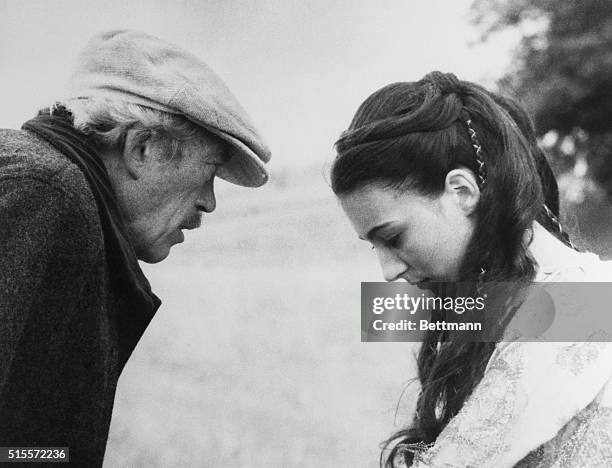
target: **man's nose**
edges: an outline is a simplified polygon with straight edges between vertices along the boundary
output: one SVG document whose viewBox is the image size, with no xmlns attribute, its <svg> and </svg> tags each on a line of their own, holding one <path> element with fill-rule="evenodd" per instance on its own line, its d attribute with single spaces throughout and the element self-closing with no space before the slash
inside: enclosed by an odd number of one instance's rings
<svg viewBox="0 0 612 468">
<path fill-rule="evenodd" d="M 389 249 L 382 247 L 376 249 L 379 261 L 384 277 L 386 281 L 395 281 L 406 271 L 407 267 L 406 263 L 397 255 Z"/>
<path fill-rule="evenodd" d="M 214 186 L 213 179 L 212 179 L 204 185 L 198 199 L 197 204 L 198 209 L 207 213 L 210 213 L 214 211 L 216 207 L 216 200 L 214 192 Z"/>
</svg>

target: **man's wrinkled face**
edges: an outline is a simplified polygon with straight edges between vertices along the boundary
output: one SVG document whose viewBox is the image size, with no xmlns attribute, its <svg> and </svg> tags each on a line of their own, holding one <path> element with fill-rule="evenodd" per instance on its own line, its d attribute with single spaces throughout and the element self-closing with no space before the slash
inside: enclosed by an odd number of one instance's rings
<svg viewBox="0 0 612 468">
<path fill-rule="evenodd" d="M 176 155 L 164 154 L 169 151 L 170 145 L 159 142 L 150 144 L 148 157 L 134 186 L 132 199 L 128 209 L 123 212 L 131 240 L 138 258 L 148 263 L 156 263 L 166 258 L 172 246 L 184 240 L 183 230 L 196 228 L 201 225 L 201 212 L 211 213 L 215 208 L 216 203 L 213 184 L 217 170 L 227 159 L 226 144 L 216 137 L 207 137 L 203 136 L 182 143 Z"/>
</svg>

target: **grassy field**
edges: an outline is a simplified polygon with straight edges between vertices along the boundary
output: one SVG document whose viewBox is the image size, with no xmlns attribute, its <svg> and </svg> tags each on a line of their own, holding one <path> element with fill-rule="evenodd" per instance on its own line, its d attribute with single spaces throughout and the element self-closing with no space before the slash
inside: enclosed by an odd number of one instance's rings
<svg viewBox="0 0 612 468">
<path fill-rule="evenodd" d="M 381 441 L 393 431 L 396 409 L 401 393 L 412 374 L 412 345 L 399 343 L 360 343 L 360 281 L 381 279 L 374 256 L 365 243 L 357 240 L 341 213 L 321 175 L 315 172 L 256 190 L 220 190 L 217 212 L 205 218 L 202 230 L 190 233 L 184 245 L 175 247 L 168 261 L 144 269 L 163 304 L 120 379 L 105 466 L 154 467 L 375 467 Z M 398 423 L 407 420 L 412 399 L 405 397 L 398 411 Z"/>
<path fill-rule="evenodd" d="M 144 269 L 163 304 L 120 379 L 105 467 L 377 467 L 380 442 L 410 418 L 415 386 L 402 393 L 414 373 L 414 345 L 403 343 L 360 343 L 359 281 L 381 281 L 374 254 L 351 231 L 319 171 L 306 171 L 299 175 L 284 174 L 269 185 L 256 191 L 221 187 L 217 212 L 204 218 L 204 228 L 189 235 L 184 245 L 175 247 L 169 260 Z M 569 216 L 571 223 L 598 252 L 610 255 L 610 205 L 605 203 L 580 211 L 580 218 Z"/>
</svg>

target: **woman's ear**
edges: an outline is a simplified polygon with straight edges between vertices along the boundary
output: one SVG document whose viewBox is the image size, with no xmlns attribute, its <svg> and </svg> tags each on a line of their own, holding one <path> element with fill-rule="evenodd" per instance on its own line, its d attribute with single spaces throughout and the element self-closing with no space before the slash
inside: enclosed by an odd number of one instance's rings
<svg viewBox="0 0 612 468">
<path fill-rule="evenodd" d="M 470 170 L 466 168 L 458 168 L 450 171 L 445 178 L 445 191 L 457 204 L 463 212 L 470 216 L 475 210 L 478 204 L 480 197 L 480 191 L 475 174 Z"/>
<path fill-rule="evenodd" d="M 153 162 L 152 146 L 151 139 L 148 135 L 143 134 L 142 130 L 128 129 L 125 136 L 123 148 L 121 154 L 125 167 L 130 177 L 135 180 L 139 179 L 145 172 L 150 164 Z"/>
</svg>

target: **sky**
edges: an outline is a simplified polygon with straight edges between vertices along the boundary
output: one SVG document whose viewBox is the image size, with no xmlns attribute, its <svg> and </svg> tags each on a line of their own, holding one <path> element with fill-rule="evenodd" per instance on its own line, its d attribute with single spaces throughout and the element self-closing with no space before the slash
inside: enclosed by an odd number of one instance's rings
<svg viewBox="0 0 612 468">
<path fill-rule="evenodd" d="M 272 169 L 299 168 L 330 160 L 333 156 L 333 143 L 349 123 L 357 107 L 370 93 L 391 82 L 417 80 L 431 70 L 452 71 L 459 77 L 490 86 L 502 73 L 511 59 L 512 39 L 502 37 L 489 44 L 472 46 L 479 34 L 469 22 L 470 0 L 178 0 L 171 1 L 151 0 L 0 0 L 0 65 L 2 85 L 0 89 L 0 128 L 17 128 L 39 108 L 61 98 L 65 81 L 75 57 L 86 41 L 96 32 L 114 29 L 135 29 L 147 32 L 182 46 L 201 57 L 222 77 L 251 116 L 273 152 Z"/>
</svg>

